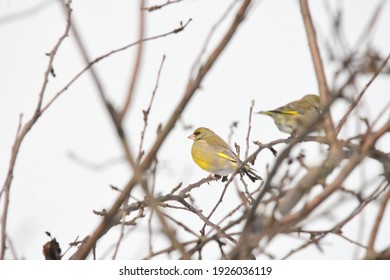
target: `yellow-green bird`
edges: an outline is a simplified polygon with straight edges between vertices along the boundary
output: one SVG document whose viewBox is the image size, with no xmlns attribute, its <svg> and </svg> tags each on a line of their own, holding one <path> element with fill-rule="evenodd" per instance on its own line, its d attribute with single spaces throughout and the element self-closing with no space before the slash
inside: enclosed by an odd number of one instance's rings
<svg viewBox="0 0 390 280">
<path fill-rule="evenodd" d="M 237 162 L 238 158 L 236 154 L 233 152 L 225 141 L 211 130 L 204 127 L 199 127 L 187 138 L 194 140 L 191 152 L 194 162 L 201 168 L 219 177 L 223 177 L 222 181 L 226 181 L 229 174 L 236 170 L 238 166 Z M 247 165 L 245 165 L 242 172 L 246 174 L 253 182 L 256 180 L 263 180 L 260 176 L 256 174 L 254 170 Z"/>
<path fill-rule="evenodd" d="M 306 130 L 310 123 L 316 119 L 321 112 L 320 107 L 320 97 L 312 94 L 308 94 L 303 97 L 299 100 L 293 101 L 284 106 L 278 108 L 274 110 L 266 111 L 260 111 L 256 114 L 261 114 L 269 116 L 273 119 L 276 125 L 280 131 L 291 134 L 292 136 L 301 135 Z M 317 131 L 321 129 L 321 125 L 316 125 L 313 130 Z"/>
</svg>

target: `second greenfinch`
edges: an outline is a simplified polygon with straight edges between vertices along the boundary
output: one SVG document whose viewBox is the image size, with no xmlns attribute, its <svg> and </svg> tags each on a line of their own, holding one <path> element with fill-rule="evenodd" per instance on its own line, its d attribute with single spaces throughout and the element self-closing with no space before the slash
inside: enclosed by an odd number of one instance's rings
<svg viewBox="0 0 390 280">
<path fill-rule="evenodd" d="M 238 158 L 225 141 L 211 130 L 204 127 L 199 127 L 187 138 L 194 140 L 191 151 L 192 157 L 195 163 L 201 168 L 219 177 L 222 177 L 223 182 L 227 180 L 227 176 L 238 168 Z M 242 172 L 246 174 L 253 182 L 262 179 L 259 175 L 256 174 L 254 170 L 247 165 L 245 165 Z"/>
<path fill-rule="evenodd" d="M 269 116 L 273 119 L 275 123 L 279 130 L 286 133 L 291 134 L 291 136 L 298 136 L 303 134 L 311 123 L 313 121 L 319 116 L 321 112 L 320 107 L 320 99 L 318 95 L 308 94 L 298 100 L 290 102 L 284 106 L 278 108 L 274 110 L 266 111 L 260 111 L 256 114 L 261 114 Z M 321 129 L 321 125 L 316 125 L 312 130 L 317 131 Z"/>
</svg>

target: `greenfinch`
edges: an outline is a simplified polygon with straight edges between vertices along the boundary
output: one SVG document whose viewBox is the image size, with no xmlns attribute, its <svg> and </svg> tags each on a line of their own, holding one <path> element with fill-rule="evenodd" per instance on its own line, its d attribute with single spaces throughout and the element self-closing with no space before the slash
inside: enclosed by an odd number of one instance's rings
<svg viewBox="0 0 390 280">
<path fill-rule="evenodd" d="M 238 156 L 233 152 L 225 141 L 211 130 L 204 127 L 199 127 L 187 138 L 194 140 L 191 151 L 192 157 L 195 163 L 201 168 L 213 174 L 217 178 L 222 177 L 223 182 L 227 180 L 227 176 L 238 168 Z M 246 174 L 253 182 L 262 179 L 259 175 L 256 174 L 254 170 L 247 165 L 245 165 L 242 172 Z"/>
<path fill-rule="evenodd" d="M 273 119 L 275 123 L 279 130 L 286 133 L 291 134 L 291 136 L 298 136 L 303 134 L 312 121 L 316 119 L 321 113 L 320 106 L 320 99 L 318 95 L 308 94 L 299 100 L 293 101 L 284 106 L 278 108 L 274 110 L 266 111 L 260 111 L 256 114 L 261 114 L 269 116 Z M 321 125 L 316 125 L 313 130 L 317 131 L 321 129 Z"/>
</svg>

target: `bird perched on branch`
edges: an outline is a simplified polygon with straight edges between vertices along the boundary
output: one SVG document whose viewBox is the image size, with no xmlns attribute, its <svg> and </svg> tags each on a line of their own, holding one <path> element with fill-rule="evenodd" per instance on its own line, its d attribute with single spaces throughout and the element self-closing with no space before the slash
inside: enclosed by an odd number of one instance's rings
<svg viewBox="0 0 390 280">
<path fill-rule="evenodd" d="M 211 173 L 218 178 L 221 177 L 223 182 L 227 180 L 227 176 L 238 168 L 238 156 L 233 152 L 225 141 L 211 130 L 204 127 L 199 127 L 187 138 L 194 140 L 191 152 L 194 162 L 201 168 Z M 257 180 L 263 180 L 260 176 L 256 174 L 254 169 L 253 169 L 248 165 L 246 165 L 238 172 L 246 174 L 253 182 Z"/>
<path fill-rule="evenodd" d="M 269 116 L 273 119 L 276 125 L 280 131 L 291 134 L 291 136 L 298 136 L 303 134 L 311 123 L 313 121 L 319 116 L 321 112 L 320 107 L 320 99 L 318 95 L 309 94 L 298 100 L 293 101 L 285 105 L 274 110 L 266 111 L 260 111 L 256 114 L 261 114 Z M 321 128 L 321 124 L 314 126 L 313 131 L 319 131 Z"/>
</svg>

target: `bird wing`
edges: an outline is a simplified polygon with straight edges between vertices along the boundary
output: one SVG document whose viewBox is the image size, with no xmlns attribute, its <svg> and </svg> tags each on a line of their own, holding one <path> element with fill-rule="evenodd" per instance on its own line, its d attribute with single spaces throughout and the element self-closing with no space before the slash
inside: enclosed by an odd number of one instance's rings
<svg viewBox="0 0 390 280">
<path fill-rule="evenodd" d="M 217 152 L 218 156 L 220 156 L 222 158 L 226 159 L 235 163 L 237 162 L 235 158 L 231 156 L 232 152 L 231 151 L 229 152 L 228 150 L 228 153 L 223 152 L 219 151 L 221 152 Z"/>
<path fill-rule="evenodd" d="M 216 151 L 217 155 L 223 158 L 233 162 L 237 162 L 237 157 L 234 152 L 233 152 L 225 141 L 217 135 L 214 135 L 214 137 L 210 137 L 207 141 L 208 145 L 212 146 L 214 151 Z"/>
</svg>

